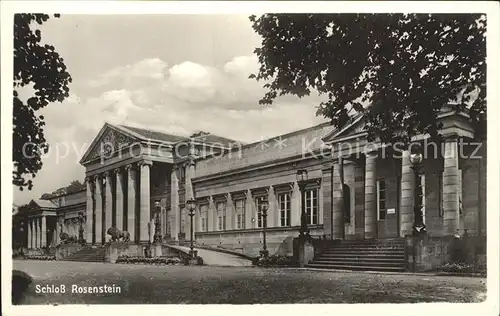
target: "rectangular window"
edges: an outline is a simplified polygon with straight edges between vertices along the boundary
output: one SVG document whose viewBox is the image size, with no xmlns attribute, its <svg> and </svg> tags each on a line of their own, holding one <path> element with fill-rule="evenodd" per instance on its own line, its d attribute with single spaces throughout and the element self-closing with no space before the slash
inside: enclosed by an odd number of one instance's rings
<svg viewBox="0 0 500 316">
<path fill-rule="evenodd" d="M 377 181 L 377 206 L 378 220 L 384 220 L 386 217 L 386 210 L 387 212 L 386 205 L 386 183 L 385 179 L 381 179 Z"/>
<path fill-rule="evenodd" d="M 267 201 L 267 197 L 263 196 L 256 198 L 257 216 L 257 227 L 261 228 L 262 226 L 263 228 L 262 220 L 262 216 L 261 207 L 262 201 Z"/>
<path fill-rule="evenodd" d="M 217 227 L 219 231 L 226 230 L 226 203 L 224 202 L 218 202 L 216 203 L 217 217 L 218 227 Z"/>
<path fill-rule="evenodd" d="M 243 199 L 237 199 L 239 200 L 235 200 L 235 204 L 236 224 L 236 229 L 244 229 L 245 227 L 245 200 Z"/>
<path fill-rule="evenodd" d="M 200 230 L 201 232 L 205 232 L 208 231 L 208 204 L 202 204 L 200 207 Z"/>
<path fill-rule="evenodd" d="M 290 226 L 291 208 L 291 197 L 290 193 L 283 193 L 278 195 L 278 201 L 280 209 L 280 223 L 281 227 Z"/>
<path fill-rule="evenodd" d="M 306 206 L 307 220 L 308 224 L 318 224 L 318 215 L 319 211 L 318 204 L 318 191 L 319 191 L 316 187 L 315 189 L 305 190 L 304 195 L 305 193 Z"/>
</svg>

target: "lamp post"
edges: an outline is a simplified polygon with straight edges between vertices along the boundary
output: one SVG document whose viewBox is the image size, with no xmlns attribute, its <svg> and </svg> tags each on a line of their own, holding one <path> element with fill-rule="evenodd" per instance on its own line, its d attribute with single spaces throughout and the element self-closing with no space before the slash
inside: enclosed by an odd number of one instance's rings
<svg viewBox="0 0 500 316">
<path fill-rule="evenodd" d="M 269 252 L 268 252 L 267 248 L 266 239 L 267 216 L 267 212 L 268 210 L 269 204 L 267 200 L 263 200 L 260 202 L 261 214 L 261 218 L 263 229 L 263 248 L 260 252 L 261 257 L 268 257 Z"/>
<path fill-rule="evenodd" d="M 190 218 L 190 249 L 189 254 L 192 258 L 196 258 L 197 256 L 197 251 L 194 250 L 193 241 L 194 243 L 194 241 L 193 218 L 195 214 L 196 204 L 196 200 L 192 199 L 186 201 L 186 208 L 188 209 Z"/>
<path fill-rule="evenodd" d="M 307 216 L 305 204 L 305 188 L 306 182 L 308 179 L 308 171 L 305 169 L 299 169 L 301 170 L 297 170 L 297 174 L 296 175 L 299 188 L 301 195 L 301 224 L 299 232 L 299 238 L 302 238 L 309 234 L 309 232 L 307 226 Z"/>
<path fill-rule="evenodd" d="M 424 223 L 423 214 L 423 195 L 421 179 L 422 169 L 422 159 L 423 161 L 422 150 L 421 145 L 417 143 L 412 146 L 410 154 L 410 160 L 415 176 L 414 203 L 414 214 L 413 235 L 418 235 L 426 233 L 426 227 Z"/>
<path fill-rule="evenodd" d="M 156 200 L 154 203 L 155 213 L 154 224 L 155 222 L 155 230 L 153 238 L 154 243 L 161 243 L 162 239 L 161 230 L 160 215 L 161 209 L 161 205 L 160 201 Z"/>
</svg>

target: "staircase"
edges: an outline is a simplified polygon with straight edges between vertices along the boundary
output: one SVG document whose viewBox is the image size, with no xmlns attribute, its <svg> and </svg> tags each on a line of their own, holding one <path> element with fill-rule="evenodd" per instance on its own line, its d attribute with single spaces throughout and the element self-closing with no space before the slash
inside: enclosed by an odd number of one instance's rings
<svg viewBox="0 0 500 316">
<path fill-rule="evenodd" d="M 93 248 L 89 247 L 86 247 L 76 252 L 69 256 L 62 259 L 64 261 L 68 261 L 91 262 L 105 262 L 106 260 L 105 258 L 106 248 L 102 247 Z"/>
<path fill-rule="evenodd" d="M 377 271 L 404 272 L 406 267 L 404 248 L 405 246 L 404 239 L 379 240 L 343 240 L 338 243 L 330 245 L 314 257 L 314 259 L 305 267 L 316 268 L 331 269 L 350 270 Z"/>
</svg>

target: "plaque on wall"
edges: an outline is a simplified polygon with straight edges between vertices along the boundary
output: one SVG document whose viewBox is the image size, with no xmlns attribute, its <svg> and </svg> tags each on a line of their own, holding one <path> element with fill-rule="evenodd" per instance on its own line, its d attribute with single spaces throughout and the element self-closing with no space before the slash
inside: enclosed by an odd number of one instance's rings
<svg viewBox="0 0 500 316">
<path fill-rule="evenodd" d="M 387 209 L 387 214 L 395 214 L 395 208 L 389 208 L 391 209 Z"/>
</svg>

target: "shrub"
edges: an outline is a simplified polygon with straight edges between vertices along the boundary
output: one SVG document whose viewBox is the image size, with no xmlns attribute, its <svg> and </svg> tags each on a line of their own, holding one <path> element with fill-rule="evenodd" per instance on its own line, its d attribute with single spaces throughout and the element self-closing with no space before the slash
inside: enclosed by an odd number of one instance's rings
<svg viewBox="0 0 500 316">
<path fill-rule="evenodd" d="M 272 256 L 264 257 L 258 257 L 253 259 L 252 263 L 257 266 L 291 266 L 295 265 L 295 262 L 293 261 L 293 257 L 289 256 L 281 255 L 270 255 Z"/>
<path fill-rule="evenodd" d="M 148 258 L 144 257 L 132 256 L 122 255 L 117 258 L 116 263 L 139 264 L 165 265 L 177 265 L 181 263 L 181 259 L 177 257 L 164 256 L 158 257 Z"/>
<path fill-rule="evenodd" d="M 486 266 L 485 264 L 475 263 L 453 262 L 449 262 L 444 264 L 438 269 L 443 272 L 462 273 L 473 273 L 486 274 Z"/>
<path fill-rule="evenodd" d="M 31 256 L 25 256 L 25 259 L 32 260 L 54 260 L 56 259 L 54 255 L 33 255 Z"/>
</svg>

